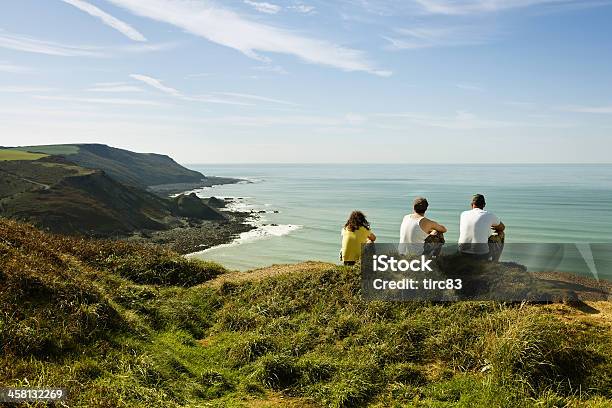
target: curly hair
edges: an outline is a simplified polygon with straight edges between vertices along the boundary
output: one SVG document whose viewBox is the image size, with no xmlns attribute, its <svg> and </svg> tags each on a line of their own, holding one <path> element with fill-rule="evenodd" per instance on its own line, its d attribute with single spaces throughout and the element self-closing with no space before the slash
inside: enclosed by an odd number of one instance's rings
<svg viewBox="0 0 612 408">
<path fill-rule="evenodd" d="M 352 232 L 356 231 L 361 227 L 365 227 L 366 229 L 370 229 L 370 224 L 367 220 L 364 214 L 360 211 L 354 210 L 350 215 L 344 227 L 348 230 Z"/>
</svg>

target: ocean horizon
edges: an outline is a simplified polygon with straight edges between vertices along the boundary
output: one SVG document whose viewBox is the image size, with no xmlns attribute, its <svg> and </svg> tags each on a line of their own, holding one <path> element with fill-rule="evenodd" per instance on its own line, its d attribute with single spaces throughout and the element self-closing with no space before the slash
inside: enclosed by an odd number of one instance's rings
<svg viewBox="0 0 612 408">
<path fill-rule="evenodd" d="M 365 212 L 380 242 L 397 242 L 402 217 L 411 212 L 412 199 L 417 196 L 426 196 L 430 204 L 427 216 L 447 226 L 446 243 L 457 243 L 460 212 L 469 209 L 471 194 L 482 193 L 487 197 L 487 209 L 497 214 L 507 226 L 507 244 L 594 243 L 612 243 L 612 217 L 609 212 L 612 201 L 612 164 L 416 164 L 209 164 L 189 166 L 208 175 L 241 178 L 249 182 L 216 186 L 194 191 L 201 197 L 212 196 L 235 199 L 232 209 L 258 212 L 257 229 L 243 234 L 233 242 L 191 255 L 200 258 L 216 261 L 231 269 L 246 270 L 278 263 L 289 263 L 311 260 L 338 262 L 341 229 L 350 211 L 357 209 Z M 599 277 L 612 278 L 612 273 L 605 267 Z M 573 262 L 569 269 L 577 269 Z"/>
</svg>

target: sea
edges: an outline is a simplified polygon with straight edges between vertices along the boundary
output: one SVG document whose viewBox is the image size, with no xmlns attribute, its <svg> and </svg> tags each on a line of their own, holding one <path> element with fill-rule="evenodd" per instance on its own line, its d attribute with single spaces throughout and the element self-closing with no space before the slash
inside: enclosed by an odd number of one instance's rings
<svg viewBox="0 0 612 408">
<path fill-rule="evenodd" d="M 246 270 L 269 265 L 313 260 L 339 262 L 341 230 L 350 212 L 356 209 L 364 212 L 380 242 L 398 242 L 400 224 L 405 214 L 410 213 L 415 196 L 424 196 L 430 201 L 427 216 L 447 227 L 446 241 L 452 243 L 458 240 L 460 212 L 470 208 L 471 196 L 478 192 L 486 196 L 488 210 L 497 214 L 506 226 L 506 248 L 502 260 L 529 263 L 533 269 L 565 271 L 612 280 L 612 164 L 454 165 L 357 164 L 224 164 L 220 165 L 193 165 L 187 166 L 208 175 L 242 178 L 244 182 L 194 190 L 201 197 L 234 198 L 232 209 L 256 212 L 252 222 L 257 228 L 238 237 L 233 242 L 196 253 L 190 256 L 216 261 L 231 269 Z M 524 254 L 526 245 L 544 252 L 563 247 L 562 252 L 572 261 L 565 264 L 557 259 L 538 264 L 532 254 Z"/>
</svg>

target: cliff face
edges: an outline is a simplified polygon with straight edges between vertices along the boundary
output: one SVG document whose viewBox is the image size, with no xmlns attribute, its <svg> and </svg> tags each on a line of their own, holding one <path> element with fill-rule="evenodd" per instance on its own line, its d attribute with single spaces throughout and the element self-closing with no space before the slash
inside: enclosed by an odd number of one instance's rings
<svg viewBox="0 0 612 408">
<path fill-rule="evenodd" d="M 182 194 L 172 199 L 170 207 L 175 215 L 197 219 L 218 220 L 225 220 L 227 217 L 215 208 L 201 199 L 196 194 L 192 193 L 187 195 Z"/>
</svg>

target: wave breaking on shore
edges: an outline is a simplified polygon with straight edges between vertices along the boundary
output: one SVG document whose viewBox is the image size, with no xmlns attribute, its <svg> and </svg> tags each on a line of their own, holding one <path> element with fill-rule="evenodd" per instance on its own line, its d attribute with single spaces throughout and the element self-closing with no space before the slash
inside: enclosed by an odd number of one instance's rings
<svg viewBox="0 0 612 408">
<path fill-rule="evenodd" d="M 262 205 L 256 204 L 251 201 L 252 197 L 242 197 L 216 196 L 214 197 L 226 201 L 226 206 L 221 210 L 225 212 L 244 213 L 249 213 L 252 215 L 245 220 L 245 224 L 252 225 L 253 229 L 241 233 L 234 239 L 230 242 L 207 248 L 187 255 L 188 256 L 195 256 L 223 248 L 234 247 L 243 244 L 263 239 L 286 236 L 302 228 L 302 225 L 290 224 L 280 224 L 270 223 L 265 216 L 267 214 L 278 214 L 279 210 L 271 210 L 272 204 L 267 203 Z M 203 189 L 195 193 L 199 194 L 210 191 Z"/>
</svg>

